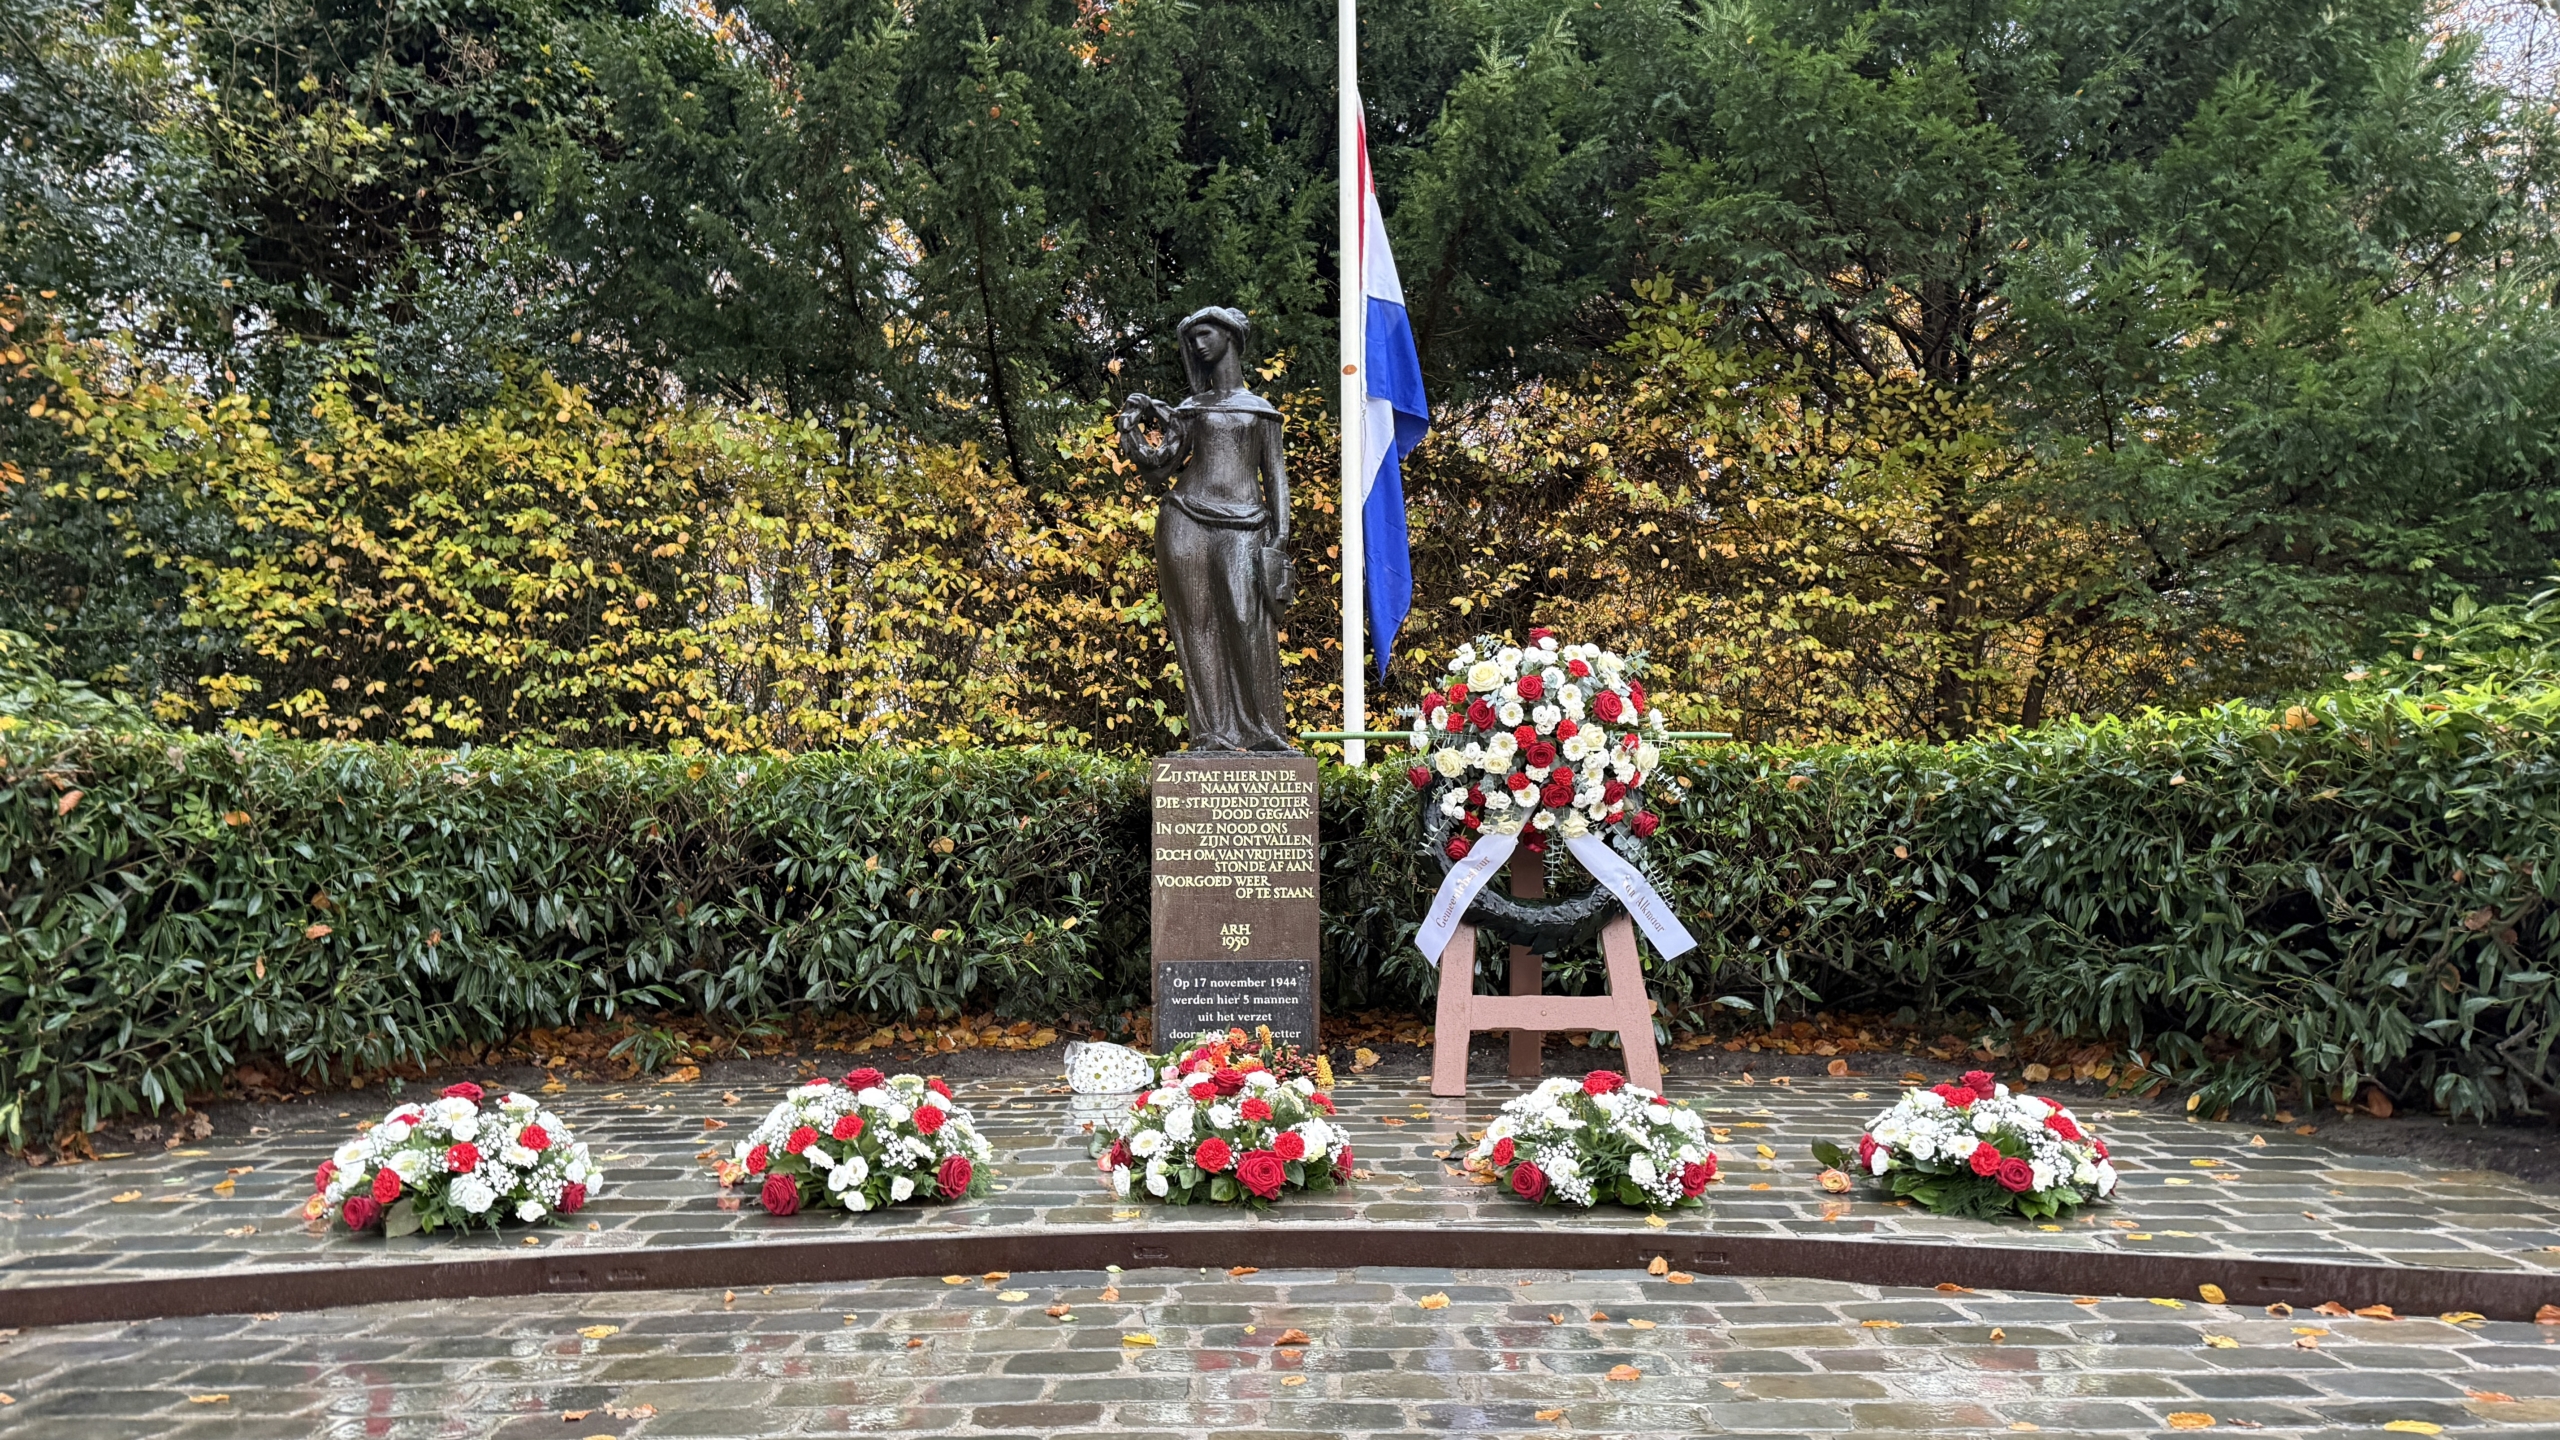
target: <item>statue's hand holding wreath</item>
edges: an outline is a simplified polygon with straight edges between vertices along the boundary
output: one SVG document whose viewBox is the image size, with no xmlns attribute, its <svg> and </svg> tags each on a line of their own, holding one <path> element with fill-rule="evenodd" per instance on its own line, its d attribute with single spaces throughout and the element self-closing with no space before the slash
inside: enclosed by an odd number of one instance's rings
<svg viewBox="0 0 2560 1440">
<path fill-rule="evenodd" d="M 1115 419 L 1123 452 L 1148 480 L 1158 480 L 1179 470 L 1188 456 L 1191 438 L 1185 425 L 1173 406 L 1138 392 L 1128 396 Z M 1149 431 L 1161 432 L 1162 441 L 1148 440 Z"/>
</svg>

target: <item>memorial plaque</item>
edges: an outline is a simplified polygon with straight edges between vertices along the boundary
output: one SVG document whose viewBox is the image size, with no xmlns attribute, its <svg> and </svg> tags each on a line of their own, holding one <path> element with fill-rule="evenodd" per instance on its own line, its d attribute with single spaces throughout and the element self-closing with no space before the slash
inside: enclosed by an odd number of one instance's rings
<svg viewBox="0 0 2560 1440">
<path fill-rule="evenodd" d="M 1206 1029 L 1268 1025 L 1280 1042 L 1314 1046 L 1319 1003 L 1316 967 L 1319 950 L 1317 761 L 1303 756 L 1185 755 L 1161 757 L 1152 764 L 1152 947 L 1156 1044 L 1170 1045 Z"/>
</svg>

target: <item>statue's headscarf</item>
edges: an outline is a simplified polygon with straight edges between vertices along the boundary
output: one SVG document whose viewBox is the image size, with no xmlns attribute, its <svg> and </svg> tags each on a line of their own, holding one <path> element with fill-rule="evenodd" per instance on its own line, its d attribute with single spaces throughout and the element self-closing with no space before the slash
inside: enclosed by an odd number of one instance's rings
<svg viewBox="0 0 2560 1440">
<path fill-rule="evenodd" d="M 1248 318 L 1240 311 L 1232 308 L 1212 305 L 1199 309 L 1183 319 L 1177 328 L 1177 342 L 1187 342 L 1188 335 L 1199 325 L 1216 325 L 1229 334 L 1240 365 L 1250 327 Z M 1205 372 L 1185 343 L 1181 343 L 1182 358 L 1192 392 L 1196 395 L 1209 391 L 1216 386 L 1216 375 Z"/>
</svg>

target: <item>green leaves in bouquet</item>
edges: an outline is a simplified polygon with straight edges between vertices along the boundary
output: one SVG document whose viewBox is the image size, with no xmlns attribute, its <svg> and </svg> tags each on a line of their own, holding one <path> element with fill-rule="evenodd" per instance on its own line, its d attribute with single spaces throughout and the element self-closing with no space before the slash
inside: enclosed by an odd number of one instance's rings
<svg viewBox="0 0 2560 1440">
<path fill-rule="evenodd" d="M 1209 1185 L 1210 1199 L 1220 1202 L 1232 1202 L 1245 1197 L 1245 1193 L 1234 1180 L 1224 1175 L 1211 1177 Z"/>
<path fill-rule="evenodd" d="M 398 1238 L 419 1232 L 424 1227 L 415 1199 L 403 1198 L 392 1206 L 383 1216 L 383 1234 L 386 1239 Z"/>
<path fill-rule="evenodd" d="M 1826 1168 L 1855 1171 L 1854 1156 L 1837 1144 L 1827 1141 L 1817 1141 L 1810 1147 L 1813 1158 Z"/>
</svg>

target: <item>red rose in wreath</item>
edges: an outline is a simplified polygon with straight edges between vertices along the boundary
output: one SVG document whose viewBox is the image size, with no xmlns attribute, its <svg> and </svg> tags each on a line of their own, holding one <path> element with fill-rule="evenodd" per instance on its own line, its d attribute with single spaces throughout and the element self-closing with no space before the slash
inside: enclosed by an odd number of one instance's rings
<svg viewBox="0 0 2560 1440">
<path fill-rule="evenodd" d="M 1550 808 L 1560 809 L 1571 805 L 1575 793 L 1572 781 L 1560 773 L 1543 787 L 1539 794 L 1541 803 Z"/>
<path fill-rule="evenodd" d="M 1453 862 L 1465 859 L 1472 847 L 1469 841 L 1461 836 L 1454 836 L 1445 844 L 1444 851 Z"/>
<path fill-rule="evenodd" d="M 324 1160 L 320 1165 L 315 1177 L 315 1193 L 324 1192 L 337 1173 L 337 1167 L 334 1160 Z"/>
<path fill-rule="evenodd" d="M 1214 1072 L 1211 1078 L 1219 1094 L 1223 1096 L 1233 1096 L 1241 1091 L 1245 1084 L 1245 1076 L 1243 1071 L 1229 1067 L 1222 1067 Z"/>
<path fill-rule="evenodd" d="M 1534 702 L 1544 697 L 1544 677 L 1535 673 L 1522 676 L 1517 683 L 1518 692 L 1522 700 Z"/>
<path fill-rule="evenodd" d="M 1466 713 L 1467 725 L 1479 730 L 1491 730 L 1496 723 L 1497 717 L 1491 705 L 1479 699 L 1470 705 Z"/>
<path fill-rule="evenodd" d="M 472 1082 L 460 1082 L 442 1089 L 441 1095 L 446 1098 L 461 1098 L 476 1104 L 484 1099 L 485 1093 L 482 1088 Z"/>
<path fill-rule="evenodd" d="M 1530 768 L 1547 768 L 1555 765 L 1557 754 L 1555 747 L 1545 740 L 1535 740 L 1523 746 L 1522 753 L 1523 759 Z"/>
<path fill-rule="evenodd" d="M 2002 1187 L 2014 1193 L 2023 1193 L 2033 1188 L 2033 1173 L 2031 1164 L 2022 1158 L 2011 1157 L 2002 1161 L 1997 1169 L 1996 1180 Z"/>
<path fill-rule="evenodd" d="M 584 1184 L 574 1182 L 564 1185 L 556 1208 L 561 1215 L 573 1215 L 583 1208 L 587 1198 L 587 1194 Z"/>
<path fill-rule="evenodd" d="M 363 1230 L 372 1226 L 381 1215 L 381 1207 L 367 1195 L 357 1194 L 347 1198 L 342 1209 L 342 1216 L 351 1230 Z"/>
<path fill-rule="evenodd" d="M 1603 690 L 1592 700 L 1591 709 L 1604 723 L 1616 723 L 1624 712 L 1625 701 L 1613 690 Z"/>
<path fill-rule="evenodd" d="M 1548 1182 L 1544 1172 L 1532 1162 L 1522 1161 L 1511 1171 L 1510 1186 L 1515 1194 L 1533 1203 L 1542 1200 L 1548 1191 Z"/>
<path fill-rule="evenodd" d="M 1604 1070 L 1589 1071 L 1582 1086 L 1587 1094 L 1596 1097 L 1614 1092 L 1627 1084 L 1626 1077 L 1616 1072 Z"/>
<path fill-rule="evenodd" d="M 2070 1116 L 2058 1112 L 2046 1119 L 2046 1127 L 2065 1141 L 2077 1142 L 2083 1138 L 2081 1130 Z"/>
<path fill-rule="evenodd" d="M 1996 1079 L 1990 1072 L 1979 1070 L 1971 1070 L 1962 1075 L 1960 1083 L 1980 1097 L 1992 1096 L 1996 1088 Z"/>
<path fill-rule="evenodd" d="M 1433 773 L 1429 768 L 1422 766 L 1413 766 L 1408 769 L 1408 778 L 1417 789 L 1428 788 L 1433 777 Z"/>
<path fill-rule="evenodd" d="M 1660 816 L 1652 812 L 1640 812 L 1629 822 L 1634 833 L 1641 839 L 1649 839 L 1660 826 Z"/>
<path fill-rule="evenodd" d="M 856 1069 L 848 1074 L 844 1083 L 856 1092 L 879 1087 L 885 1084 L 887 1076 L 876 1068 L 863 1067 Z"/>
<path fill-rule="evenodd" d="M 1694 1198 L 1702 1194 L 1705 1188 L 1717 1178 L 1718 1162 L 1712 1151 L 1703 1162 L 1693 1162 L 1684 1166 L 1682 1177 L 1683 1192 L 1685 1197 Z"/>
<path fill-rule="evenodd" d="M 548 1148 L 552 1142 L 546 1131 L 540 1125 L 528 1125 L 519 1133 L 518 1143 L 528 1150 L 539 1152 Z"/>
<path fill-rule="evenodd" d="M 767 1177 L 759 1193 L 759 1202 L 769 1214 L 779 1217 L 786 1217 L 797 1213 L 800 1208 L 800 1194 L 797 1182 L 789 1176 L 776 1173 Z"/>
<path fill-rule="evenodd" d="M 1271 1151 L 1259 1150 L 1247 1153 L 1239 1163 L 1236 1171 L 1238 1183 L 1258 1198 L 1269 1200 L 1279 1197 L 1286 1179 L 1283 1161 Z"/>
<path fill-rule="evenodd" d="M 973 1176 L 973 1166 L 966 1156 L 953 1155 L 944 1159 L 935 1173 L 938 1195 L 945 1200 L 956 1200 L 966 1195 Z"/>
</svg>

